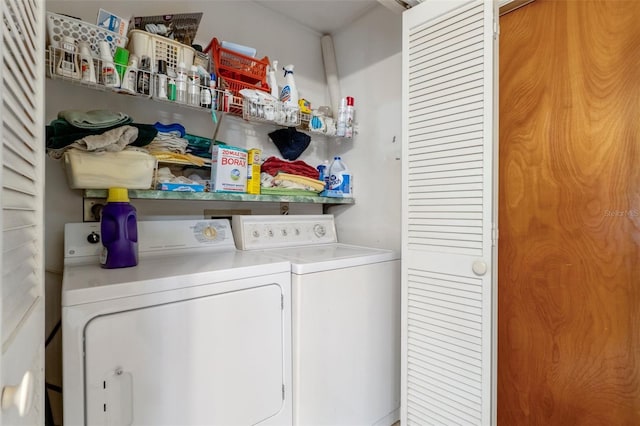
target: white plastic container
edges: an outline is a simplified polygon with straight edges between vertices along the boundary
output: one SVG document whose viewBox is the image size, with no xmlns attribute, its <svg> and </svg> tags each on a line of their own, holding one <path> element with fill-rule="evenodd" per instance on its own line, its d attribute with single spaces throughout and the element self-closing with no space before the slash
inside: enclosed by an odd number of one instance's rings
<svg viewBox="0 0 640 426">
<path fill-rule="evenodd" d="M 157 162 L 155 157 L 144 152 L 129 150 L 117 152 L 87 152 L 69 148 L 64 155 L 64 166 L 67 176 L 69 187 L 73 189 L 106 189 L 110 187 L 121 187 L 131 189 L 151 189 L 154 172 Z"/>
<path fill-rule="evenodd" d="M 353 181 L 352 176 L 347 167 L 342 161 L 340 156 L 336 156 L 329 167 L 327 189 L 324 194 L 326 197 L 353 198 Z"/>
<path fill-rule="evenodd" d="M 128 32 L 129 41 L 127 48 L 131 54 L 136 54 L 139 58 L 144 55 L 148 56 L 155 61 L 164 60 L 167 62 L 167 67 L 176 70 L 178 66 L 181 62 L 189 66 L 193 63 L 195 55 L 195 50 L 191 47 L 160 35 L 152 34 L 143 30 L 134 29 Z"/>
</svg>

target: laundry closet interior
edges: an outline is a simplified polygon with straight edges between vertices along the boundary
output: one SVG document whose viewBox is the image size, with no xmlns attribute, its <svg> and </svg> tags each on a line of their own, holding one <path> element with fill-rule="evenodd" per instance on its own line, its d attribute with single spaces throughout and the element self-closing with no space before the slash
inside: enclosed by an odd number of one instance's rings
<svg viewBox="0 0 640 426">
<path fill-rule="evenodd" d="M 354 199 L 313 199 L 302 197 L 253 197 L 190 194 L 162 197 L 150 196 L 142 190 L 129 190 L 130 202 L 136 208 L 140 233 L 151 232 L 159 235 L 171 233 L 166 227 L 155 227 L 146 223 L 161 224 L 170 221 L 184 224 L 187 234 L 208 235 L 213 228 L 220 238 L 220 253 L 214 250 L 210 255 L 218 258 L 216 272 L 210 271 L 211 275 L 222 276 L 231 262 L 240 262 L 250 277 L 265 274 L 264 280 L 280 281 L 284 259 L 275 255 L 264 261 L 262 250 L 248 249 L 226 264 L 219 259 L 227 258 L 222 247 L 228 248 L 234 243 L 231 231 L 224 222 L 232 217 L 252 215 L 268 218 L 266 223 L 244 225 L 249 226 L 281 226 L 284 231 L 292 222 L 280 225 L 269 222 L 275 216 L 318 217 L 329 214 L 332 218 L 326 225 L 327 232 L 339 243 L 327 259 L 343 259 L 341 265 L 317 267 L 316 274 L 325 274 L 329 283 L 340 283 L 347 275 L 353 283 L 363 276 L 374 282 L 384 279 L 393 285 L 373 291 L 362 289 L 347 290 L 337 285 L 331 286 L 331 293 L 325 294 L 326 303 L 357 316 L 366 333 L 352 336 L 347 341 L 333 340 L 330 352 L 340 354 L 357 341 L 364 348 L 389 347 L 378 354 L 355 353 L 380 370 L 380 382 L 375 377 L 368 385 L 372 388 L 380 388 L 376 383 L 388 383 L 375 404 L 384 412 L 379 418 L 369 420 L 392 424 L 399 416 L 399 365 L 400 220 L 401 94 L 402 16 L 374 1 L 353 2 L 360 9 L 347 20 L 339 19 L 340 25 L 326 26 L 327 16 L 319 21 L 326 27 L 312 28 L 281 14 L 266 1 L 187 1 L 178 3 L 166 1 L 150 2 L 46 1 L 46 11 L 94 23 L 100 8 L 123 17 L 175 14 L 202 13 L 194 44 L 207 46 L 214 38 L 256 48 L 256 58 L 268 57 L 278 61 L 277 81 L 280 88 L 285 82 L 282 67 L 288 64 L 295 64 L 295 76 L 299 97 L 310 101 L 311 108 L 332 104 L 326 77 L 323 55 L 323 36 L 329 35 L 335 57 L 340 98 L 350 96 L 355 99 L 357 125 L 352 138 L 342 138 L 310 133 L 311 141 L 298 159 L 314 166 L 329 163 L 337 155 L 348 165 L 353 177 Z M 81 292 L 74 293 L 63 292 L 62 284 L 65 265 L 79 261 L 73 257 L 94 248 L 85 241 L 98 223 L 92 215 L 92 206 L 104 202 L 106 190 L 70 189 L 65 169 L 59 160 L 48 157 L 46 161 L 45 242 L 46 334 L 50 335 L 63 315 L 61 306 L 83 306 L 84 321 L 78 327 L 93 335 L 100 334 L 117 340 L 118 330 L 131 330 L 130 324 L 149 325 L 155 320 L 145 316 L 143 306 L 121 300 L 132 310 L 132 316 L 119 325 L 97 319 L 110 317 L 107 311 L 96 310 L 88 314 L 89 305 L 97 306 L 116 294 L 99 301 Z M 89 111 L 98 109 L 126 113 L 137 123 L 181 123 L 188 133 L 246 149 L 257 148 L 262 151 L 262 158 L 281 157 L 281 153 L 267 134 L 285 126 L 244 120 L 242 114 L 218 112 L 214 118 L 210 109 L 189 107 L 105 90 L 99 90 L 52 75 L 45 80 L 45 121 L 48 125 L 63 110 Z M 56 424 L 62 424 L 63 397 L 82 398 L 81 391 L 64 389 L 62 367 L 63 333 L 54 333 L 46 348 L 46 381 L 50 388 L 47 393 Z M 258 285 L 246 303 L 271 299 L 277 310 L 266 307 L 263 312 L 269 319 L 253 324 L 238 325 L 237 338 L 257 326 L 264 338 L 290 320 L 281 311 L 281 297 L 294 297 L 289 290 L 273 292 Z M 263 397 L 257 384 L 253 396 L 262 404 L 255 412 L 267 419 L 274 413 L 290 410 L 292 378 L 281 372 L 289 368 L 288 361 L 282 361 L 280 374 L 270 370 L 263 383 L 278 382 L 277 398 Z M 191 327 L 186 315 L 202 311 L 205 318 L 209 309 L 217 304 L 184 310 L 159 299 L 151 304 L 166 304 L 169 312 L 175 307 L 176 323 L 163 322 L 169 336 L 174 336 L 185 345 L 183 330 Z M 126 366 L 107 373 L 96 371 L 86 373 L 105 386 L 121 386 L 125 393 L 135 389 L 135 375 L 128 376 Z M 156 261 L 159 269 L 148 266 L 149 273 L 158 277 L 164 269 L 168 276 L 187 269 L 181 264 L 172 269 L 171 264 L 148 258 L 142 241 L 139 268 Z M 69 223 L 79 223 L 77 244 L 71 257 L 65 239 L 65 225 Z M 301 256 L 298 279 L 304 280 L 311 263 L 321 264 L 320 260 L 304 260 Z M 109 407 L 117 407 L 123 417 L 114 417 L 109 421 L 128 422 L 127 407 L 111 401 Z M 362 413 L 369 411 L 367 407 L 357 407 L 358 399 L 350 399 L 343 408 Z M 387 312 L 370 312 L 366 306 L 385 306 L 392 302 L 395 307 Z M 287 354 L 265 350 L 264 359 L 285 359 Z M 274 415 L 263 424 L 285 424 L 289 418 Z M 237 376 L 234 387 L 251 387 L 251 380 Z M 109 415 L 85 407 L 86 413 L 107 419 Z M 292 342 L 281 336 L 279 346 L 284 352 Z M 341 326 L 339 313 L 333 326 L 339 338 Z M 365 372 L 363 364 L 361 372 L 340 371 L 345 377 L 352 373 L 357 377 Z M 122 344 L 133 348 L 144 344 L 135 340 Z M 379 270 L 369 269 L 368 263 L 389 266 Z M 326 7 L 325 14 L 339 13 L 340 8 Z M 247 409 L 247 416 L 239 422 L 256 422 Z M 233 324 L 242 323 L 242 316 L 237 312 L 233 320 Z M 304 1 L 290 5 L 304 11 Z M 191 331 L 204 330 L 205 324 L 196 324 Z M 232 296 L 228 303 L 222 303 L 223 307 L 235 307 Z M 71 414 L 69 425 L 81 421 Z M 176 417 L 166 416 L 164 422 L 176 421 Z M 188 249 L 197 251 L 199 247 L 187 244 Z M 232 420 L 219 416 L 221 424 Z M 201 253 L 194 255 L 197 260 L 207 256 Z M 311 10 L 318 14 L 318 1 Z M 235 358 L 237 369 L 241 362 L 241 358 Z M 246 285 L 233 290 L 254 288 Z M 280 400 L 280 387 L 286 395 Z M 183 394 L 186 402 L 189 398 L 188 392 Z M 176 251 L 176 256 L 184 256 L 183 252 Z M 233 375 L 229 372 L 228 380 L 233 381 Z M 370 297 L 380 300 L 360 300 Z M 275 395 L 270 389 L 266 394 Z M 200 362 L 202 357 L 193 356 Z"/>
</svg>

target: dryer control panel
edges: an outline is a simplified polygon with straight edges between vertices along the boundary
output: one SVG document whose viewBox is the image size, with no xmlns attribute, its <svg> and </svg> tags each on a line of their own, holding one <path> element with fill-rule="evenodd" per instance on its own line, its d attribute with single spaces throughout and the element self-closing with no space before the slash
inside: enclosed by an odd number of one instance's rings
<svg viewBox="0 0 640 426">
<path fill-rule="evenodd" d="M 236 251 L 231 230 L 229 219 L 204 219 L 202 220 L 174 220 L 138 221 L 138 248 L 140 256 L 156 253 L 172 253 L 182 250 L 221 250 Z M 65 262 L 82 262 L 86 260 L 91 260 L 100 254 L 102 250 L 100 230 L 100 223 L 66 223 L 65 228 L 65 237 L 64 241 L 65 253 Z"/>
<path fill-rule="evenodd" d="M 333 215 L 238 215 L 232 217 L 232 228 L 236 247 L 241 250 L 252 250 L 336 243 L 337 237 Z"/>
</svg>

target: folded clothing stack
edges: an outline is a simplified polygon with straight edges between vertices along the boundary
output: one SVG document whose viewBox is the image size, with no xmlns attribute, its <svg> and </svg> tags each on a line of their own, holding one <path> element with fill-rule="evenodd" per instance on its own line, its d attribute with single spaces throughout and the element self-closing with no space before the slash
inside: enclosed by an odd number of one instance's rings
<svg viewBox="0 0 640 426">
<path fill-rule="evenodd" d="M 61 159 L 67 150 L 72 149 L 95 152 L 116 152 L 131 147 L 141 147 L 150 143 L 157 134 L 157 130 L 151 125 L 133 123 L 133 119 L 126 114 L 104 110 L 94 110 L 85 112 L 74 110 L 67 110 L 58 112 L 58 118 L 46 126 L 46 146 L 49 156 L 55 159 Z"/>
<path fill-rule="evenodd" d="M 150 154 L 154 156 L 161 162 L 167 162 L 177 164 L 194 165 L 200 167 L 210 163 L 210 158 L 205 158 L 189 153 L 189 146 L 190 142 L 185 138 L 186 134 L 183 126 L 176 123 L 167 125 L 157 122 L 154 126 L 158 131 L 158 133 L 151 143 L 146 148 Z"/>
<path fill-rule="evenodd" d="M 297 160 L 292 162 L 279 159 L 275 157 L 270 157 L 261 165 L 261 193 L 275 195 L 309 195 L 310 193 L 317 194 L 324 190 L 326 184 L 322 181 L 318 180 L 319 172 L 313 167 L 301 160 Z"/>
</svg>

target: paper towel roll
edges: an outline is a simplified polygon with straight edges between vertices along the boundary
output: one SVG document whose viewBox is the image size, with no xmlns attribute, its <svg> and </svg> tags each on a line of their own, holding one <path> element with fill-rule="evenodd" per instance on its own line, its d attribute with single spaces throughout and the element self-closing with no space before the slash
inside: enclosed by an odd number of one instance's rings
<svg viewBox="0 0 640 426">
<path fill-rule="evenodd" d="M 340 100 L 340 85 L 339 83 L 337 66 L 334 48 L 332 39 L 330 35 L 324 35 L 321 39 L 322 52 L 326 76 L 333 116 L 335 117 L 337 112 Z"/>
</svg>

